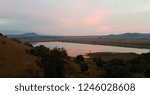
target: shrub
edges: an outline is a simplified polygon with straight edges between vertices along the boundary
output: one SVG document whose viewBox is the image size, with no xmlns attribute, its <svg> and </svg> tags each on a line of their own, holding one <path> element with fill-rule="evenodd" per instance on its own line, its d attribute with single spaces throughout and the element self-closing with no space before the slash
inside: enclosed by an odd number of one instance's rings
<svg viewBox="0 0 150 95">
<path fill-rule="evenodd" d="M 75 58 L 76 63 L 82 64 L 80 63 L 84 62 L 84 57 L 81 55 L 77 55 Z"/>
<path fill-rule="evenodd" d="M 24 45 L 31 47 L 33 47 L 32 44 L 28 43 L 30 42 L 25 42 Z"/>
<path fill-rule="evenodd" d="M 42 67 L 44 70 L 44 77 L 55 78 L 60 78 L 65 77 L 65 68 L 64 66 L 67 62 L 68 54 L 67 56 L 66 50 L 65 50 L 62 48 L 55 48 L 51 50 L 42 45 L 41 45 L 39 46 L 38 46 L 31 50 L 32 54 L 36 55 L 37 56 L 41 57 L 40 67 Z"/>
<path fill-rule="evenodd" d="M 88 71 L 88 65 L 85 63 L 81 63 L 80 66 L 81 71 L 83 72 Z"/>
<path fill-rule="evenodd" d="M 98 66 L 103 66 L 106 62 L 105 61 L 101 59 L 101 57 L 97 58 L 93 58 L 93 60 L 96 64 Z"/>
<path fill-rule="evenodd" d="M 21 41 L 15 38 L 12 38 L 12 40 L 18 43 L 21 43 Z"/>
<path fill-rule="evenodd" d="M 3 36 L 2 32 L 1 34 L 0 32 L 0 36 Z"/>
<path fill-rule="evenodd" d="M 126 66 L 125 62 L 123 61 L 125 60 L 117 59 L 113 59 L 109 61 L 108 62 L 108 63 L 104 65 L 105 75 L 104 73 L 103 77 L 114 78 L 124 78 L 131 77 L 131 74 Z"/>
<path fill-rule="evenodd" d="M 144 74 L 144 75 L 146 78 L 150 78 L 150 64 L 145 71 Z"/>
</svg>

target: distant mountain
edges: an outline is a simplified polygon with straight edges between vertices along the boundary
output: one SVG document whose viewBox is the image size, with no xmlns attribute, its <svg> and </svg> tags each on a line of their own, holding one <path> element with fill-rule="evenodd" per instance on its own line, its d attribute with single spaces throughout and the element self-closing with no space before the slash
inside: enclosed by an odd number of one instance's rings
<svg viewBox="0 0 150 95">
<path fill-rule="evenodd" d="M 150 38 L 150 34 L 146 34 L 138 33 L 123 33 L 125 34 L 120 34 L 116 35 L 112 34 L 109 35 L 99 36 L 99 38 L 148 38 L 149 39 Z"/>
<path fill-rule="evenodd" d="M 36 38 L 59 38 L 64 36 L 49 35 L 42 35 L 34 33 L 30 32 L 32 33 L 28 33 L 17 35 L 6 35 L 10 38 L 16 38 L 23 39 Z"/>
</svg>

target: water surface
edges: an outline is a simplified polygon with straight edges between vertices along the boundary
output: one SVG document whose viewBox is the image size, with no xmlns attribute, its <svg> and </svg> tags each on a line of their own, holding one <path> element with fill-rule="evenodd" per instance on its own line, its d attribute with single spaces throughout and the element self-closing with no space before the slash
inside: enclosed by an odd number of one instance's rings
<svg viewBox="0 0 150 95">
<path fill-rule="evenodd" d="M 66 49 L 69 56 L 75 57 L 76 56 L 80 54 L 85 55 L 87 54 L 85 53 L 89 53 L 102 52 L 110 52 L 125 53 L 136 53 L 138 54 L 150 52 L 150 49 L 146 49 L 132 48 L 124 47 L 112 46 L 100 45 L 84 44 L 76 43 L 60 42 L 36 42 L 38 43 L 33 43 L 33 46 L 36 46 L 43 45 L 51 49 L 55 48 L 53 47 L 57 47 L 61 48 L 62 47 Z"/>
</svg>

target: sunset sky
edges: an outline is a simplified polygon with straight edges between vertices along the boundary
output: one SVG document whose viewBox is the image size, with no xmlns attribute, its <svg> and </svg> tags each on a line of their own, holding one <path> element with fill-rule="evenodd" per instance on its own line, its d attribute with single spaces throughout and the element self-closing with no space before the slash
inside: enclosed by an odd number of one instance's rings
<svg viewBox="0 0 150 95">
<path fill-rule="evenodd" d="M 9 32 L 4 34 L 19 34 L 27 32 L 33 32 L 41 34 L 58 35 L 93 35 L 114 34 L 118 34 L 128 32 L 149 33 L 150 33 L 150 0 L 0 0 L 0 30 L 13 30 L 13 32 Z"/>
</svg>

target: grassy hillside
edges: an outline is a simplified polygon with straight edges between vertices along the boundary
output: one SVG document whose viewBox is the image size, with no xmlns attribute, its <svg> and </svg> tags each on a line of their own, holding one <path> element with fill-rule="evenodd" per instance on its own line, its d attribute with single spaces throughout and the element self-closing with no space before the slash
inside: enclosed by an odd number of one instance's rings
<svg viewBox="0 0 150 95">
<path fill-rule="evenodd" d="M 27 50 L 28 52 L 31 48 L 22 44 L 7 38 L 1 35 L 0 36 L 0 77 L 41 77 L 41 71 L 39 67 L 38 67 L 36 62 L 38 59 L 38 58 L 28 53 Z"/>
</svg>

